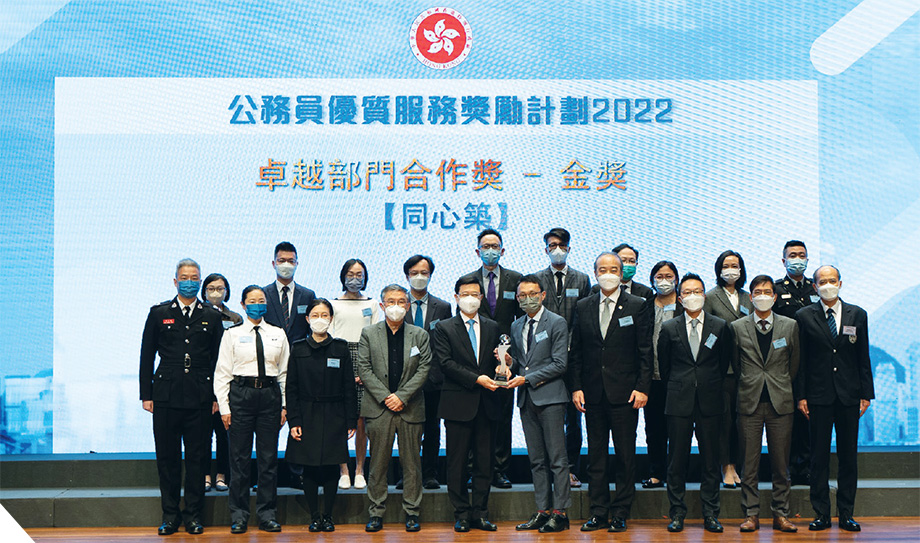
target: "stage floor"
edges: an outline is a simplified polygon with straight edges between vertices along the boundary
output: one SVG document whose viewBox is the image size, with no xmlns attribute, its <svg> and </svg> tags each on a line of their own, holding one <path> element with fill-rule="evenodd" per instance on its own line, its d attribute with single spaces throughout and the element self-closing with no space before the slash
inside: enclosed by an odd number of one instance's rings
<svg viewBox="0 0 920 543">
<path fill-rule="evenodd" d="M 334 533 L 309 533 L 305 525 L 285 526 L 282 532 L 271 534 L 252 529 L 244 535 L 230 535 L 228 527 L 206 527 L 204 535 L 191 536 L 182 532 L 166 537 L 157 536 L 155 527 L 102 529 L 98 528 L 42 528 L 26 530 L 35 542 L 99 543 L 104 542 L 159 542 L 163 543 L 183 541 L 201 543 L 222 542 L 270 542 L 281 543 L 311 541 L 365 541 L 372 543 L 417 541 L 427 543 L 461 541 L 465 543 L 530 541 L 537 539 L 544 541 L 590 541 L 599 540 L 634 541 L 638 543 L 672 542 L 735 541 L 739 539 L 761 542 L 805 540 L 816 542 L 849 541 L 907 542 L 914 543 L 920 540 L 920 517 L 867 517 L 858 519 L 864 531 L 857 533 L 844 532 L 835 527 L 821 532 L 808 532 L 807 525 L 811 519 L 793 519 L 800 531 L 796 534 L 785 534 L 772 531 L 769 518 L 758 533 L 742 534 L 738 531 L 739 519 L 722 519 L 726 530 L 724 534 L 711 534 L 704 530 L 700 519 L 687 519 L 683 533 L 673 534 L 666 532 L 666 521 L 639 520 L 630 522 L 628 532 L 612 535 L 604 531 L 584 533 L 579 531 L 580 522 L 568 531 L 557 534 L 539 534 L 531 532 L 515 532 L 513 522 L 498 522 L 499 531 L 494 533 L 476 531 L 460 534 L 453 532 L 452 523 L 424 523 L 421 533 L 407 534 L 401 524 L 392 523 L 384 526 L 384 530 L 375 534 L 366 534 L 360 524 L 339 525 Z"/>
</svg>

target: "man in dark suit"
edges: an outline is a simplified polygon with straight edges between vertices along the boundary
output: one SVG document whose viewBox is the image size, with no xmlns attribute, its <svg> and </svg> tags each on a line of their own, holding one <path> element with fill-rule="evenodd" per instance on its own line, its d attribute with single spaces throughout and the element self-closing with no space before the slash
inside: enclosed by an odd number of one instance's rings
<svg viewBox="0 0 920 543">
<path fill-rule="evenodd" d="M 700 493 L 705 530 L 720 533 L 724 530 L 718 519 L 720 511 L 720 494 L 719 435 L 723 408 L 722 381 L 730 363 L 733 345 L 730 328 L 724 320 L 704 312 L 705 290 L 704 283 L 698 275 L 690 273 L 683 276 L 678 286 L 679 298 L 685 313 L 666 322 L 661 327 L 657 348 L 660 374 L 667 387 L 665 411 L 667 416 L 670 447 L 667 480 L 667 490 L 670 506 L 668 532 L 682 532 L 687 509 L 685 501 L 686 478 L 693 433 L 696 432 L 702 467 Z"/>
<path fill-rule="evenodd" d="M 789 498 L 791 486 L 788 471 L 788 460 L 791 442 L 792 418 L 795 408 L 793 393 L 793 380 L 800 364 L 799 333 L 795 320 L 773 313 L 772 307 L 775 302 L 774 282 L 768 275 L 758 275 L 750 284 L 750 299 L 754 309 L 753 314 L 733 321 L 730 325 L 734 341 L 732 364 L 738 385 L 737 400 L 738 423 L 741 435 L 743 466 L 741 486 L 744 521 L 740 527 L 740 532 L 752 532 L 759 529 L 760 496 L 758 486 L 763 434 L 765 427 L 772 472 L 772 497 L 773 529 L 785 532 L 796 532 L 797 528 L 789 519 Z"/>
<path fill-rule="evenodd" d="M 647 402 L 652 370 L 652 337 L 653 317 L 642 298 L 628 294 L 621 289 L 621 261 L 615 253 L 603 253 L 595 260 L 595 275 L 601 290 L 577 303 L 571 341 L 570 364 L 567 376 L 573 406 L 586 415 L 590 486 L 591 511 L 589 519 L 582 527 L 582 532 L 607 528 L 614 533 L 624 531 L 635 494 L 636 467 L 635 455 L 638 412 Z M 610 476 L 608 472 L 609 440 L 612 432 L 616 454 L 616 499 L 611 505 L 609 488 Z"/>
<path fill-rule="evenodd" d="M 511 344 L 505 362 L 512 362 L 508 372 L 517 375 L 508 382 L 508 389 L 519 388 L 517 400 L 531 468 L 537 511 L 528 522 L 517 525 L 516 530 L 538 530 L 542 533 L 563 531 L 570 527 L 566 511 L 571 505 L 570 482 L 564 435 L 564 414 L 569 398 L 564 381 L 567 366 L 568 348 L 568 332 L 565 319 L 543 308 L 544 289 L 535 275 L 527 275 L 522 278 L 517 288 L 516 298 L 525 315 L 512 322 L 510 338 Z"/>
<path fill-rule="evenodd" d="M 795 383 L 798 408 L 809 420 L 812 452 L 810 498 L 817 517 L 809 526 L 809 530 L 822 530 L 830 527 L 829 473 L 831 433 L 836 428 L 838 461 L 837 506 L 840 529 L 860 532 L 860 526 L 853 518 L 857 479 L 857 450 L 859 418 L 865 413 L 874 397 L 874 387 L 870 359 L 866 310 L 839 300 L 841 283 L 839 270 L 832 266 L 822 266 L 814 272 L 814 285 L 822 302 L 801 308 L 796 314 L 801 340 L 801 367 Z"/>
<path fill-rule="evenodd" d="M 487 531 L 495 531 L 497 527 L 488 520 L 488 505 L 493 457 L 492 447 L 493 429 L 501 414 L 499 397 L 494 393 L 498 387 L 490 375 L 494 375 L 494 361 L 493 350 L 499 342 L 499 329 L 495 322 L 477 314 L 482 298 L 481 285 L 475 277 L 464 276 L 455 283 L 455 298 L 460 311 L 459 315 L 437 322 L 432 335 L 434 358 L 444 374 L 440 397 L 440 416 L 445 419 L 447 447 L 447 477 L 448 495 L 455 514 L 455 532 L 468 532 L 471 527 Z M 468 460 L 471 455 L 473 460 L 472 487 L 472 506 L 467 493 Z M 428 412 L 427 417 L 438 419 L 434 412 Z"/>
<path fill-rule="evenodd" d="M 426 330 L 432 340 L 436 324 L 451 317 L 451 307 L 449 303 L 429 293 L 428 288 L 435 266 L 431 257 L 417 254 L 411 257 L 404 263 L 403 270 L 410 287 L 410 301 L 409 322 Z M 431 490 L 441 488 L 437 479 L 438 459 L 440 448 L 440 419 L 438 415 L 443 377 L 436 357 L 432 360 L 427 380 L 423 388 L 426 416 L 423 433 L 422 454 L 422 466 L 423 488 Z"/>
<path fill-rule="evenodd" d="M 284 241 L 275 246 L 273 263 L 276 273 L 276 281 L 263 287 L 266 297 L 267 311 L 264 317 L 268 323 L 281 328 L 285 330 L 289 343 L 306 338 L 310 331 L 306 318 L 306 310 L 315 297 L 314 291 L 295 283 L 293 278 L 298 262 L 296 249 L 292 243 Z"/>
<path fill-rule="evenodd" d="M 566 262 L 570 249 L 570 233 L 562 228 L 553 228 L 544 235 L 545 251 L 551 262 L 550 266 L 534 274 L 542 281 L 547 294 L 544 300 L 544 307 L 565 319 L 571 335 L 576 303 L 590 294 L 590 280 L 586 274 L 570 267 Z M 567 405 L 565 425 L 566 445 L 570 471 L 571 487 L 581 487 L 581 483 L 576 475 L 578 471 L 582 445 L 582 435 L 581 414 L 572 402 Z"/>
<path fill-rule="evenodd" d="M 512 321 L 523 314 L 515 299 L 515 290 L 521 278 L 521 273 L 500 266 L 499 261 L 504 252 L 502 237 L 498 231 L 491 229 L 485 229 L 478 234 L 478 247 L 475 251 L 484 264 L 481 268 L 469 274 L 481 282 L 484 299 L 479 309 L 480 315 L 495 321 L 499 325 L 500 334 L 509 334 Z M 502 416 L 495 430 L 495 459 L 492 485 L 500 488 L 510 488 L 511 484 L 506 475 L 511 459 L 511 421 L 514 397 L 512 390 L 500 389 L 497 393 L 502 403 Z"/>
<path fill-rule="evenodd" d="M 621 243 L 612 249 L 613 253 L 617 254 L 623 264 L 623 280 L 621 288 L 624 292 L 649 300 L 655 297 L 654 291 L 649 287 L 640 283 L 633 281 L 633 278 L 637 269 L 639 255 L 638 250 L 626 243 Z M 599 292 L 599 286 L 595 285 L 590 292 L 593 294 Z"/>
<path fill-rule="evenodd" d="M 213 376 L 223 330 L 221 314 L 209 304 L 200 302 L 196 297 L 200 286 L 200 266 L 192 259 L 183 259 L 178 263 L 174 280 L 178 293 L 176 297 L 152 307 L 146 320 L 141 347 L 139 376 L 141 401 L 144 409 L 152 413 L 163 522 L 158 531 L 159 535 L 169 535 L 176 532 L 183 519 L 188 533 L 199 534 L 203 532 L 202 515 L 204 500 L 204 461 L 210 450 L 210 417 L 217 409 L 213 391 Z M 183 442 L 185 447 L 185 511 L 179 511 Z M 160 361 L 154 373 L 154 365 L 158 353 Z"/>
</svg>

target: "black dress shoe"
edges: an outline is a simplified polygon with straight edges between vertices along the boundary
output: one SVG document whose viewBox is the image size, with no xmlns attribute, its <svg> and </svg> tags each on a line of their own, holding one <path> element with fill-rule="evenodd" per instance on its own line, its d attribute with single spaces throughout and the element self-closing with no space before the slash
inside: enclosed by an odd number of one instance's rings
<svg viewBox="0 0 920 543">
<path fill-rule="evenodd" d="M 738 488 L 739 485 L 735 483 L 727 483 L 723 482 L 721 487 L 728 489 L 734 489 Z"/>
<path fill-rule="evenodd" d="M 538 529 L 539 533 L 547 533 L 560 532 L 569 529 L 569 520 L 567 516 L 559 513 L 553 513 L 545 524 Z"/>
<path fill-rule="evenodd" d="M 429 478 L 424 481 L 423 484 L 424 489 L 433 490 L 440 489 L 440 485 L 438 481 L 433 478 Z"/>
<path fill-rule="evenodd" d="M 715 533 L 721 533 L 725 530 L 722 525 L 716 517 L 712 516 L 709 516 L 704 518 L 704 527 L 707 531 Z"/>
<path fill-rule="evenodd" d="M 854 519 L 850 516 L 839 516 L 839 528 L 847 531 L 854 532 L 860 532 L 861 528 L 860 524 Z"/>
<path fill-rule="evenodd" d="M 280 524 L 275 520 L 271 520 L 263 521 L 259 523 L 259 530 L 267 532 L 281 532 L 282 528 Z"/>
<path fill-rule="evenodd" d="M 166 535 L 170 535 L 178 531 L 178 524 L 171 522 L 164 522 L 158 529 L 158 535 L 164 536 Z"/>
<path fill-rule="evenodd" d="M 604 518 L 597 516 L 591 516 L 581 527 L 581 531 L 588 532 L 609 528 L 609 524 L 606 518 Z"/>
<path fill-rule="evenodd" d="M 188 534 L 197 535 L 203 533 L 203 525 L 197 520 L 193 520 L 186 523 L 186 530 Z"/>
<path fill-rule="evenodd" d="M 670 532 L 681 532 L 684 527 L 684 517 L 680 516 L 676 516 L 671 518 L 671 522 L 668 524 L 667 529 Z"/>
<path fill-rule="evenodd" d="M 622 517 L 615 517 L 611 520 L 610 527 L 608 528 L 608 532 L 623 532 L 627 531 L 626 519 Z"/>
<path fill-rule="evenodd" d="M 365 527 L 365 532 L 376 532 L 380 531 L 383 527 L 383 522 L 382 517 L 372 516 L 369 520 Z"/>
<path fill-rule="evenodd" d="M 419 517 L 416 515 L 407 515 L 406 517 L 405 526 L 406 532 L 416 532 L 420 531 L 421 527 L 419 521 Z"/>
<path fill-rule="evenodd" d="M 230 530 L 232 534 L 239 534 L 247 532 L 248 527 L 246 522 L 238 521 L 232 524 Z"/>
<path fill-rule="evenodd" d="M 404 482 L 402 478 L 400 478 L 397 482 L 395 486 L 395 489 L 398 490 L 403 490 L 404 486 Z"/>
<path fill-rule="evenodd" d="M 549 521 L 550 517 L 549 513 L 540 512 L 536 512 L 529 521 L 518 525 L 514 528 L 519 531 L 526 530 L 538 530 Z"/>
<path fill-rule="evenodd" d="M 485 518 L 480 518 L 478 519 L 474 519 L 470 522 L 470 526 L 473 528 L 484 531 L 497 531 L 497 526 Z"/>
<path fill-rule="evenodd" d="M 470 522 L 465 519 L 458 519 L 455 523 L 454 527 L 454 531 L 460 533 L 465 533 L 470 531 Z"/>
<path fill-rule="evenodd" d="M 316 533 L 322 531 L 322 527 L 323 525 L 321 517 L 318 515 L 312 516 L 312 521 L 308 528 L 309 532 Z"/>
<path fill-rule="evenodd" d="M 829 518 L 823 516 L 819 516 L 813 521 L 809 525 L 809 531 L 821 531 L 830 528 L 831 522 Z"/>
<path fill-rule="evenodd" d="M 504 474 L 498 473 L 493 477 L 492 486 L 503 489 L 508 489 L 512 488 L 512 484 L 508 478 Z"/>
<path fill-rule="evenodd" d="M 335 532 L 335 526 L 332 519 L 331 515 L 324 515 L 322 523 L 322 532 Z"/>
<path fill-rule="evenodd" d="M 656 488 L 660 488 L 664 487 L 664 481 L 660 479 L 656 482 L 653 482 L 650 478 L 642 481 L 642 487 L 647 489 Z"/>
</svg>

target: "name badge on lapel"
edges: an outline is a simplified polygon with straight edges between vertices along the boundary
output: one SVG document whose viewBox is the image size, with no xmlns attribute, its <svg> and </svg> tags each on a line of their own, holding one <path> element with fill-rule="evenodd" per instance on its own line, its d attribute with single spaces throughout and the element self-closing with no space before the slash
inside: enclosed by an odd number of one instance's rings
<svg viewBox="0 0 920 543">
<path fill-rule="evenodd" d="M 251 336 L 242 336 L 238 339 L 240 343 L 252 343 L 253 341 L 253 337 Z"/>
<path fill-rule="evenodd" d="M 416 346 L 412 346 L 410 350 L 410 357 L 415 356 L 420 354 L 420 351 L 418 347 Z"/>
<path fill-rule="evenodd" d="M 705 345 L 708 349 L 712 349 L 712 348 L 717 340 L 717 336 L 712 333 L 711 332 L 705 343 Z"/>
<path fill-rule="evenodd" d="M 565 293 L 566 297 L 578 297 L 579 293 L 578 289 L 573 288 L 569 288 L 565 290 Z"/>
<path fill-rule="evenodd" d="M 789 293 L 784 293 L 786 294 L 782 294 L 781 297 L 783 299 L 789 299 L 793 296 Z"/>
<path fill-rule="evenodd" d="M 340 359 L 334 358 L 328 358 L 327 361 L 327 368 L 336 368 L 336 369 L 340 368 Z"/>
<path fill-rule="evenodd" d="M 842 326 L 842 333 L 847 336 L 851 344 L 855 344 L 857 340 L 856 331 L 856 326 Z"/>
<path fill-rule="evenodd" d="M 305 315 L 307 310 L 307 306 L 305 305 L 298 305 L 297 308 L 297 313 L 301 315 Z"/>
<path fill-rule="evenodd" d="M 515 298 L 515 293 L 512 291 L 503 291 L 503 299 L 510 300 L 516 299 Z"/>
<path fill-rule="evenodd" d="M 544 330 L 534 336 L 535 342 L 539 342 L 543 340 L 548 338 L 548 336 L 547 331 Z"/>
<path fill-rule="evenodd" d="M 775 340 L 771 343 L 775 351 L 779 349 L 787 346 L 786 338 L 780 338 Z"/>
<path fill-rule="evenodd" d="M 619 326 L 621 327 L 625 327 L 633 325 L 633 317 L 631 316 L 627 316 L 619 318 Z"/>
<path fill-rule="evenodd" d="M 369 317 L 372 316 L 372 309 L 370 308 L 364 308 L 362 311 L 362 315 L 365 317 Z"/>
<path fill-rule="evenodd" d="M 811 295 L 810 296 L 811 303 L 817 303 L 820 299 L 821 298 L 817 295 L 813 295 L 815 294 Z"/>
<path fill-rule="evenodd" d="M 441 319 L 436 319 L 430 323 L 430 329 L 434 331 L 435 327 L 440 320 Z"/>
<path fill-rule="evenodd" d="M 740 312 L 744 315 L 749 315 L 750 311 L 747 307 L 743 306 L 739 306 L 740 308 Z"/>
</svg>

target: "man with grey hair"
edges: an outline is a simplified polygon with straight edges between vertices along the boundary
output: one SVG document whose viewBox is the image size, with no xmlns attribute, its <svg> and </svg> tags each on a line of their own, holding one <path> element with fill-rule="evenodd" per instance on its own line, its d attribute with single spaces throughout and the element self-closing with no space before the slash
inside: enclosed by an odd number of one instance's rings
<svg viewBox="0 0 920 543">
<path fill-rule="evenodd" d="M 360 337 L 356 364 L 359 376 L 365 385 L 365 396 L 361 406 L 361 416 L 365 417 L 371 455 L 367 494 L 371 503 L 366 531 L 375 532 L 382 530 L 387 494 L 387 473 L 393 447 L 394 437 L 398 434 L 398 451 L 404 479 L 403 506 L 406 516 L 405 529 L 410 532 L 420 531 L 419 517 L 422 488 L 420 449 L 424 422 L 426 415 L 422 387 L 426 381 L 431 363 L 429 337 L 424 329 L 404 322 L 409 305 L 409 292 L 403 287 L 393 283 L 380 291 L 381 307 L 385 315 L 385 320 L 364 328 Z"/>
<path fill-rule="evenodd" d="M 153 414 L 153 427 L 163 515 L 158 535 L 169 535 L 176 532 L 183 519 L 189 534 L 203 533 L 202 514 L 204 499 L 204 460 L 210 451 L 209 440 L 211 415 L 218 409 L 214 400 L 212 380 L 223 330 L 220 313 L 209 304 L 203 303 L 196 298 L 200 288 L 200 266 L 192 259 L 183 259 L 177 264 L 174 284 L 177 290 L 177 296 L 152 307 L 149 312 L 143 334 L 140 359 L 140 397 L 144 409 Z M 179 511 L 183 443 L 185 447 L 186 468 L 185 481 L 185 511 Z M 158 354 L 159 364 L 154 372 L 154 363 Z"/>
</svg>

